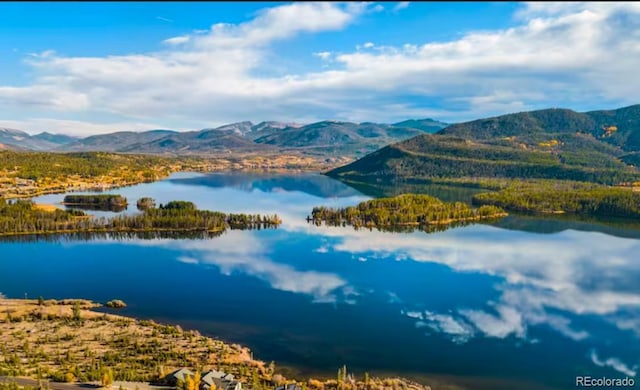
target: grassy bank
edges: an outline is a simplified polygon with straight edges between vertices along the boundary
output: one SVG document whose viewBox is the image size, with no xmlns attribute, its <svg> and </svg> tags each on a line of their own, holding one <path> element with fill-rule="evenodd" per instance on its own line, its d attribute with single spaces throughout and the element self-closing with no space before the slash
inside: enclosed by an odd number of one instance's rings
<svg viewBox="0 0 640 390">
<path fill-rule="evenodd" d="M 303 388 L 319 390 L 427 390 L 427 387 L 402 378 L 376 378 L 364 373 L 353 378 L 343 366 L 335 379 L 287 378 L 280 374 L 275 364 L 255 359 L 248 348 L 207 337 L 194 330 L 185 330 L 178 326 L 159 324 L 149 320 L 141 320 L 95 311 L 102 305 L 86 300 L 48 300 L 0 299 L 0 375 L 29 377 L 71 382 L 100 381 L 105 371 L 110 369 L 116 381 L 153 381 L 178 368 L 185 367 L 198 371 L 217 369 L 233 374 L 247 387 L 257 390 L 272 389 L 276 384 L 297 383 Z M 336 369 L 341 366 L 336 362 Z"/>
</svg>

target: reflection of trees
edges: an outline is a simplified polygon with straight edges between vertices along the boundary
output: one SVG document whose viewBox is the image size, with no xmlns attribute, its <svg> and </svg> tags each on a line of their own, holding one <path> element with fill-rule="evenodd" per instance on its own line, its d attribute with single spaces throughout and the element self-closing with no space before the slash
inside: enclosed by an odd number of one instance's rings
<svg viewBox="0 0 640 390">
<path fill-rule="evenodd" d="M 421 231 L 428 233 L 442 232 L 452 228 L 460 227 L 469 225 L 473 223 L 468 221 L 460 221 L 449 224 L 425 225 L 407 225 L 385 226 L 366 226 L 352 225 L 354 230 L 358 231 L 361 230 L 366 230 L 371 231 L 375 230 L 383 232 L 404 233 L 412 233 L 416 231 Z M 314 220 L 310 218 L 307 221 L 317 226 L 322 226 L 322 225 L 338 227 L 345 227 L 349 225 L 344 221 L 341 222 Z"/>
<path fill-rule="evenodd" d="M 35 242 L 60 242 L 83 241 L 90 241 L 98 239 L 110 239 L 123 241 L 128 240 L 181 239 L 209 239 L 221 236 L 224 232 L 223 231 L 215 232 L 191 231 L 175 232 L 177 231 L 146 231 L 144 232 L 80 232 L 68 233 L 46 234 L 34 234 L 14 236 L 0 236 L 0 242 L 22 242 L 26 243 Z"/>
<path fill-rule="evenodd" d="M 120 212 L 126 210 L 126 205 L 120 205 L 98 204 L 74 204 L 72 205 L 66 205 L 68 209 L 74 209 L 94 211 L 103 211 Z"/>
<path fill-rule="evenodd" d="M 133 240 L 136 239 L 148 240 L 161 239 L 191 239 L 195 240 L 204 239 L 209 239 L 221 236 L 225 231 L 214 231 L 210 232 L 202 231 L 141 231 L 139 232 L 82 232 L 64 233 L 42 234 L 31 234 L 11 236 L 0 236 L 0 242 L 38 242 L 42 241 L 49 242 L 80 241 L 90 241 L 98 239 Z M 264 226 L 260 225 L 244 226 L 231 225 L 229 230 L 259 230 L 276 229 L 276 226 Z"/>
</svg>

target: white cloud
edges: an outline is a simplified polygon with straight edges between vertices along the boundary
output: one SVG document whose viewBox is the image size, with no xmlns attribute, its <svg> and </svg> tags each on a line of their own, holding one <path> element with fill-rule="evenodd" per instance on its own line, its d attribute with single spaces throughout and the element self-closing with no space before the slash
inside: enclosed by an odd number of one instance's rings
<svg viewBox="0 0 640 390">
<path fill-rule="evenodd" d="M 68 57 L 49 51 L 27 59 L 36 76 L 32 84 L 24 86 L 0 86 L 1 116 L 13 115 L 18 107 L 22 116 L 43 117 L 49 112 L 99 114 L 121 122 L 163 121 L 170 112 L 174 121 L 194 121 L 209 126 L 245 119 L 260 120 L 266 118 L 293 121 L 333 118 L 351 120 L 392 121 L 409 117 L 434 116 L 444 120 L 459 120 L 553 105 L 590 108 L 637 103 L 640 79 L 635 76 L 640 57 L 640 7 L 637 3 L 557 3 L 527 4 L 518 13 L 519 25 L 509 29 L 468 33 L 454 40 L 441 42 L 412 42 L 396 47 L 375 46 L 377 50 L 344 52 L 332 56 L 334 66 L 325 69 L 326 64 L 295 73 L 283 72 L 272 67 L 269 59 L 287 53 L 274 53 L 273 43 L 301 35 L 343 30 L 362 14 L 376 8 L 370 3 L 294 3 L 264 10 L 248 22 L 239 24 L 215 24 L 206 32 L 196 32 L 166 40 L 165 49 L 159 52 L 100 57 Z M 331 53 L 342 48 L 328 48 Z"/>
<path fill-rule="evenodd" d="M 450 336 L 452 341 L 455 343 L 460 344 L 467 342 L 474 334 L 474 329 L 461 319 L 455 319 L 452 315 L 444 314 L 439 314 L 426 311 L 425 314 L 423 323 L 435 331 Z M 419 326 L 420 322 L 415 323 Z"/>
<path fill-rule="evenodd" d="M 322 51 L 324 52 L 316 52 L 312 54 L 317 57 L 318 57 L 323 60 L 327 60 L 331 57 L 332 53 L 327 51 Z"/>
<path fill-rule="evenodd" d="M 393 12 L 397 12 L 404 9 L 408 8 L 410 4 L 410 2 L 406 1 L 401 1 L 403 2 L 398 2 L 393 8 Z"/>
<path fill-rule="evenodd" d="M 199 262 L 198 260 L 192 257 L 186 256 L 181 256 L 176 259 L 179 261 L 186 264 L 198 264 Z"/>
<path fill-rule="evenodd" d="M 159 129 L 164 128 L 162 125 L 149 122 L 131 122 L 99 123 L 59 119 L 36 118 L 25 120 L 4 120 L 0 119 L 0 127 L 19 129 L 31 134 L 46 132 L 80 136 L 91 134 L 102 134 L 111 133 L 115 131 L 142 131 L 152 129 Z M 185 129 L 174 129 L 177 130 L 187 130 Z"/>
<path fill-rule="evenodd" d="M 178 45 L 183 44 L 189 42 L 191 38 L 189 37 L 191 36 L 179 36 L 170 38 L 163 41 L 163 43 L 170 45 Z"/>
<path fill-rule="evenodd" d="M 621 329 L 640 335 L 640 322 L 633 319 L 640 311 L 640 295 L 628 285 L 638 277 L 634 264 L 636 253 L 640 248 L 637 240 L 620 238 L 597 233 L 566 231 L 556 234 L 533 237 L 517 232 L 503 230 L 488 226 L 476 225 L 427 236 L 421 233 L 399 235 L 374 231 L 357 231 L 350 229 L 322 229 L 301 225 L 296 227 L 318 235 L 336 237 L 331 249 L 335 252 L 347 252 L 357 256 L 371 253 L 403 260 L 441 263 L 459 272 L 469 272 L 495 275 L 505 281 L 496 286 L 500 294 L 498 300 L 489 304 L 490 310 L 483 308 L 460 308 L 452 313 L 434 313 L 449 316 L 456 321 L 469 324 L 474 328 L 473 337 L 480 335 L 499 338 L 512 336 L 528 340 L 527 329 L 532 326 L 548 327 L 572 340 L 583 341 L 596 336 L 573 324 L 569 317 L 578 316 L 597 316 Z M 406 312 L 416 312 L 415 308 L 407 307 Z M 600 279 L 593 280 L 592 275 L 600 275 Z M 500 234 L 491 234 L 495 230 L 501 230 Z"/>
<path fill-rule="evenodd" d="M 265 254 L 268 250 L 264 242 L 247 232 L 230 231 L 212 240 L 155 240 L 151 241 L 139 240 L 131 243 L 144 246 L 163 246 L 180 249 L 185 255 L 178 256 L 178 261 L 191 264 L 208 264 L 217 266 L 223 274 L 228 275 L 237 272 L 253 276 L 268 282 L 272 288 L 283 291 L 309 295 L 314 298 L 314 302 L 323 303 L 334 302 L 338 299 L 337 294 L 344 298 L 353 297 L 358 295 L 352 287 L 348 286 L 346 281 L 334 274 L 314 271 L 304 271 L 296 270 L 291 266 L 270 260 Z"/>
<path fill-rule="evenodd" d="M 327 246 L 324 245 L 314 250 L 315 252 L 320 253 L 328 253 L 329 250 Z"/>
<path fill-rule="evenodd" d="M 619 359 L 615 357 L 612 357 L 605 360 L 601 360 L 598 356 L 596 350 L 591 350 L 590 357 L 593 363 L 598 366 L 603 367 L 610 367 L 619 372 L 630 377 L 636 377 L 638 366 L 631 368 L 624 363 Z"/>
<path fill-rule="evenodd" d="M 512 307 L 501 305 L 496 306 L 497 315 L 490 314 L 479 310 L 462 310 L 461 313 L 463 315 L 481 331 L 489 337 L 504 338 L 512 334 L 521 338 L 525 336 L 526 332 L 526 328 L 521 313 Z"/>
</svg>

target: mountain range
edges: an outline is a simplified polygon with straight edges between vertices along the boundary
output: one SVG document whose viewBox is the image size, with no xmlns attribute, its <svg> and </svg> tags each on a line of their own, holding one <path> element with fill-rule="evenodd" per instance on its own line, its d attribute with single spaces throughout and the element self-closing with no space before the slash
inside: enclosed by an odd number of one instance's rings
<svg viewBox="0 0 640 390">
<path fill-rule="evenodd" d="M 549 109 L 517 113 L 450 125 L 432 134 L 424 134 L 386 146 L 345 166 L 330 171 L 327 175 L 352 181 L 367 182 L 381 182 L 397 180 L 419 181 L 440 178 L 515 178 L 519 177 L 581 180 L 608 183 L 616 183 L 640 179 L 640 174 L 636 166 L 640 166 L 640 104 L 614 110 L 593 111 L 581 113 L 566 109 Z"/>
<path fill-rule="evenodd" d="M 183 132 L 159 129 L 140 132 L 123 131 L 80 138 L 44 133 L 31 136 L 24 131 L 12 129 L 0 129 L 0 148 L 20 150 L 52 151 L 61 152 L 96 151 L 180 155 L 231 152 L 260 152 L 301 151 L 309 154 L 355 156 L 364 155 L 388 144 L 429 132 L 434 132 L 448 126 L 444 123 L 430 119 L 404 121 L 396 124 L 357 123 L 334 121 L 325 121 L 304 125 L 300 124 L 269 121 L 254 124 L 248 121 L 235 123 L 213 128 Z"/>
<path fill-rule="evenodd" d="M 30 150 L 41 151 L 52 150 L 57 147 L 64 144 L 68 144 L 75 141 L 77 139 L 71 136 L 54 134 L 46 132 L 41 133 L 33 136 L 23 131 L 9 128 L 0 128 L 0 149 Z"/>
<path fill-rule="evenodd" d="M 390 124 L 366 122 L 357 123 L 328 120 L 304 125 L 271 121 L 256 124 L 246 121 L 196 131 L 152 130 L 141 132 L 126 131 L 80 138 L 44 133 L 32 136 L 20 130 L 0 129 L 0 149 L 67 151 L 100 151 L 174 155 L 236 153 L 248 152 L 270 154 L 296 151 L 318 156 L 340 156 L 356 158 L 352 163 L 328 172 L 332 177 L 361 182 L 382 182 L 397 179 L 408 181 L 431 180 L 435 178 L 552 178 L 615 183 L 640 180 L 640 104 L 617 109 L 582 112 L 558 108 L 516 113 L 449 125 L 431 119 L 411 120 Z"/>
</svg>

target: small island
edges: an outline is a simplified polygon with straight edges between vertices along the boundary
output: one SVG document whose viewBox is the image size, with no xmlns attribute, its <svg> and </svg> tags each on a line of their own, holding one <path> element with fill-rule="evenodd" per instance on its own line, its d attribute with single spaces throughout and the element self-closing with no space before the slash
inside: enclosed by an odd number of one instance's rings
<svg viewBox="0 0 640 390">
<path fill-rule="evenodd" d="M 405 194 L 393 197 L 375 199 L 363 202 L 358 205 L 339 209 L 323 207 L 314 207 L 308 221 L 318 224 L 322 222 L 331 226 L 343 226 L 350 225 L 357 229 L 361 227 L 377 228 L 381 230 L 403 230 L 417 228 L 427 231 L 435 230 L 439 227 L 446 227 L 452 225 L 502 217 L 508 214 L 500 207 L 488 205 L 473 209 L 464 203 L 460 202 L 447 203 L 429 195 L 413 194 Z"/>
<path fill-rule="evenodd" d="M 78 208 L 90 210 L 113 211 L 118 212 L 124 210 L 128 204 L 127 199 L 120 195 L 108 194 L 93 194 L 89 195 L 66 195 L 62 203 L 67 206 L 71 206 Z"/>
<path fill-rule="evenodd" d="M 10 203 L 0 198 L 0 236 L 39 235 L 74 233 L 89 233 L 93 234 L 108 233 L 155 233 L 159 232 L 176 233 L 220 233 L 228 229 L 259 229 L 276 227 L 282 222 L 277 215 L 243 214 L 227 214 L 215 211 L 198 210 L 194 203 L 183 201 L 173 201 L 145 209 L 142 213 L 131 215 L 119 215 L 109 218 L 96 218 L 80 210 L 43 209 L 29 200 L 17 200 Z"/>
</svg>

